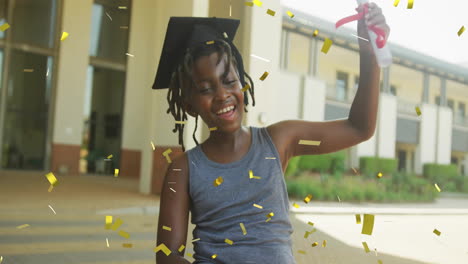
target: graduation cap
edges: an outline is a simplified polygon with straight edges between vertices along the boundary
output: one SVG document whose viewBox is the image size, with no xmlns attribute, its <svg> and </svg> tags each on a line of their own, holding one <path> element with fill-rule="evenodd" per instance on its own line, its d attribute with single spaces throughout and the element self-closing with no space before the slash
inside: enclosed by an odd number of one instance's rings
<svg viewBox="0 0 468 264">
<path fill-rule="evenodd" d="M 169 21 L 164 43 L 155 80 L 152 89 L 161 89 L 168 88 L 173 73 L 184 58 L 187 49 L 193 48 L 199 45 L 210 41 L 223 40 L 227 42 L 230 46 L 234 57 L 236 58 L 238 71 L 239 72 L 241 84 L 245 86 L 244 75 L 244 70 L 242 58 L 239 52 L 232 42 L 241 20 L 223 18 L 175 17 L 171 17 Z"/>
</svg>

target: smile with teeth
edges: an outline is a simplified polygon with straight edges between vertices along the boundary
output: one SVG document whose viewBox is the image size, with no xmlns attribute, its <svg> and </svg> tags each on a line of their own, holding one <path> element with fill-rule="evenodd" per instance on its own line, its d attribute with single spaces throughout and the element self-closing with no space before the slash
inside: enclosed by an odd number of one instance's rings
<svg viewBox="0 0 468 264">
<path fill-rule="evenodd" d="M 222 115 L 221 114 L 229 112 L 233 110 L 234 108 L 234 106 L 228 106 L 230 107 L 226 107 L 215 113 L 218 115 Z"/>
</svg>

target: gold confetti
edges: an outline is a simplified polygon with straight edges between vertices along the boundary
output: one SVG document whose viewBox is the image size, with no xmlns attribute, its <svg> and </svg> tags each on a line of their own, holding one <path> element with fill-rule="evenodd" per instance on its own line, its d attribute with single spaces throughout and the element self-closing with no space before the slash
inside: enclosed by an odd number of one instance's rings
<svg viewBox="0 0 468 264">
<path fill-rule="evenodd" d="M 106 239 L 106 244 L 108 248 L 110 247 L 109 242 L 107 237 Z"/>
<path fill-rule="evenodd" d="M 123 237 L 128 239 L 129 237 L 130 239 L 130 234 L 122 230 L 120 230 L 118 234 Z"/>
<path fill-rule="evenodd" d="M 362 244 L 366 253 L 369 253 L 370 251 L 370 250 L 366 242 L 362 242 Z"/>
<path fill-rule="evenodd" d="M 192 257 L 194 256 L 190 253 L 187 253 L 187 256 Z"/>
<path fill-rule="evenodd" d="M 127 6 L 119 6 L 118 9 L 125 10 L 127 9 Z"/>
<path fill-rule="evenodd" d="M 117 219 L 116 220 L 113 224 L 112 223 L 111 230 L 112 230 L 116 231 L 123 223 L 123 221 L 119 218 Z"/>
<path fill-rule="evenodd" d="M 275 213 L 271 212 L 266 216 L 269 217 L 273 217 L 275 215 L 273 214 Z"/>
<path fill-rule="evenodd" d="M 178 250 L 180 252 L 181 252 L 185 249 L 185 245 L 181 245 Z"/>
<path fill-rule="evenodd" d="M 34 72 L 34 69 L 23 69 L 23 72 L 31 73 Z"/>
<path fill-rule="evenodd" d="M 223 183 L 223 179 L 221 176 L 219 177 L 218 178 L 214 180 L 213 185 L 216 187 L 222 184 Z"/>
<path fill-rule="evenodd" d="M 240 223 L 240 226 L 242 230 L 243 234 L 244 235 L 248 234 L 247 233 L 246 229 L 243 223 Z"/>
<path fill-rule="evenodd" d="M 45 175 L 51 185 L 54 186 L 56 185 L 58 181 L 57 179 L 51 171 L 50 173 L 49 173 Z"/>
<path fill-rule="evenodd" d="M 370 214 L 364 214 L 364 217 L 362 231 L 361 233 L 364 234 L 368 235 L 372 235 L 374 224 L 374 215 Z"/>
<path fill-rule="evenodd" d="M 319 34 L 319 30 L 317 28 L 315 31 L 314 29 L 313 36 L 314 37 L 315 37 Z"/>
<path fill-rule="evenodd" d="M 224 39 L 225 37 L 227 40 L 228 36 L 226 32 L 225 32 L 223 32 Z"/>
<path fill-rule="evenodd" d="M 276 12 L 274 10 L 268 9 L 267 12 L 267 14 L 271 16 L 275 16 Z"/>
<path fill-rule="evenodd" d="M 271 220 L 271 216 L 270 218 L 269 216 L 265 222 L 269 222 Z"/>
<path fill-rule="evenodd" d="M 246 92 L 249 88 L 250 90 L 250 86 L 251 85 L 247 84 L 241 89 L 242 92 Z"/>
<path fill-rule="evenodd" d="M 309 221 L 308 224 L 312 226 L 314 226 L 314 223 Z"/>
<path fill-rule="evenodd" d="M 304 140 L 303 140 L 300 140 L 298 144 L 305 145 L 319 146 L 321 143 L 321 141 Z"/>
<path fill-rule="evenodd" d="M 264 4 L 259 0 L 253 0 L 252 2 L 256 5 L 260 7 Z"/>
<path fill-rule="evenodd" d="M 308 238 L 308 237 L 311 233 L 309 231 L 305 231 L 304 238 Z"/>
<path fill-rule="evenodd" d="M 360 214 L 356 214 L 355 216 L 356 220 L 356 224 L 361 224 L 361 215 Z"/>
<path fill-rule="evenodd" d="M 293 203 L 293 207 L 298 208 L 300 207 L 297 203 Z"/>
<path fill-rule="evenodd" d="M 380 171 L 377 175 L 377 178 L 381 178 L 383 175 Z"/>
<path fill-rule="evenodd" d="M 50 185 L 48 189 L 48 192 L 51 192 L 53 190 L 54 186 L 52 185 Z"/>
<path fill-rule="evenodd" d="M 266 70 L 261 77 L 259 79 L 262 81 L 264 81 L 267 77 L 269 74 Z"/>
<path fill-rule="evenodd" d="M 61 41 L 65 40 L 69 35 L 69 33 L 65 32 L 63 32 L 61 37 Z"/>
<path fill-rule="evenodd" d="M 463 25 L 459 30 L 457 34 L 459 35 L 457 36 L 460 36 L 464 33 L 465 29 L 465 28 Z"/>
<path fill-rule="evenodd" d="M 313 196 L 310 194 L 308 195 L 306 195 L 308 196 L 304 198 L 304 201 L 306 204 L 310 202 Z"/>
<path fill-rule="evenodd" d="M 438 192 L 441 192 L 441 190 L 437 184 L 436 182 L 434 185 Z"/>
<path fill-rule="evenodd" d="M 408 0 L 407 9 L 412 9 L 413 8 L 414 0 Z"/>
<path fill-rule="evenodd" d="M 172 188 L 169 189 L 175 193 L 176 191 Z"/>
<path fill-rule="evenodd" d="M 434 228 L 433 233 L 436 234 L 438 236 L 442 235 L 441 234 L 441 232 L 439 230 L 435 229 Z"/>
<path fill-rule="evenodd" d="M 53 209 L 51 205 L 48 205 L 48 206 L 54 213 L 55 215 L 56 213 L 54 209 Z"/>
<path fill-rule="evenodd" d="M 105 229 L 109 229 L 107 230 L 111 229 L 112 222 L 113 220 L 113 216 L 106 216 L 105 219 Z"/>
<path fill-rule="evenodd" d="M 107 159 L 111 159 L 113 156 L 111 153 L 107 158 Z"/>
<path fill-rule="evenodd" d="M 126 26 L 120 26 L 120 29 L 128 29 L 130 27 Z"/>
<path fill-rule="evenodd" d="M 172 163 L 171 158 L 170 160 L 169 154 L 172 153 L 172 149 L 168 148 L 170 149 L 168 149 L 163 152 L 163 157 L 164 155 L 168 163 Z"/>
<path fill-rule="evenodd" d="M 233 245 L 233 241 L 229 239 L 226 238 L 225 240 L 225 244 L 226 243 L 230 245 Z"/>
<path fill-rule="evenodd" d="M 333 43 L 333 41 L 331 39 L 327 38 L 326 38 L 323 44 L 321 51 L 322 52 L 326 54 L 327 54 L 329 50 Z"/>
<path fill-rule="evenodd" d="M 3 256 L 0 256 L 0 264 L 1 264 L 3 260 Z"/>
<path fill-rule="evenodd" d="M 194 239 L 190 242 L 194 243 L 192 242 L 196 242 L 202 239 L 198 238 L 195 238 L 197 239 Z"/>
<path fill-rule="evenodd" d="M 175 124 L 186 124 L 186 121 L 175 121 Z"/>
<path fill-rule="evenodd" d="M 133 246 L 133 244 L 131 243 L 124 243 L 121 245 L 125 248 L 132 248 Z"/>
<path fill-rule="evenodd" d="M 209 45 L 213 44 L 216 42 L 212 40 L 213 41 L 207 41 L 206 44 Z"/>
<path fill-rule="evenodd" d="M 159 246 L 155 247 L 153 251 L 156 253 L 162 250 L 165 255 L 168 256 L 171 254 L 171 250 L 168 248 L 167 247 L 164 243 L 161 243 Z"/>
<path fill-rule="evenodd" d="M 211 131 L 216 131 L 217 129 L 217 127 L 213 127 L 208 129 Z"/>
<path fill-rule="evenodd" d="M 358 174 L 357 170 L 353 167 L 352 166 L 352 170 L 353 170 L 355 174 Z"/>
<path fill-rule="evenodd" d="M 217 254 L 213 254 L 211 258 L 214 259 L 217 257 Z"/>
<path fill-rule="evenodd" d="M 114 177 L 118 177 L 119 175 L 119 169 L 115 169 L 114 172 Z"/>
<path fill-rule="evenodd" d="M 421 114 L 421 111 L 419 107 L 417 106 L 416 105 L 415 110 L 418 116 L 422 115 Z"/>
<path fill-rule="evenodd" d="M 172 231 L 172 228 L 167 226 L 163 225 L 162 229 L 163 227 L 163 229 L 168 231 Z"/>
<path fill-rule="evenodd" d="M 263 207 L 262 206 L 257 204 L 253 204 L 253 206 L 259 208 L 259 209 L 263 209 Z"/>
<path fill-rule="evenodd" d="M 136 57 L 134 55 L 129 53 L 124 53 L 128 56 L 131 57 Z"/>
<path fill-rule="evenodd" d="M 155 146 L 153 142 L 152 141 L 150 142 L 152 147 L 153 151 L 155 150 Z"/>
<path fill-rule="evenodd" d="M 316 242 L 315 242 L 310 246 L 315 247 L 319 244 Z"/>
<path fill-rule="evenodd" d="M 0 26 L 0 31 L 4 32 L 6 30 L 11 26 L 7 23 L 5 23 Z"/>
<path fill-rule="evenodd" d="M 275 157 L 265 157 L 265 159 L 273 159 L 273 160 L 277 158 Z"/>
<path fill-rule="evenodd" d="M 401 0 L 395 0 L 393 5 L 396 7 L 397 7 L 400 1 Z"/>
<path fill-rule="evenodd" d="M 26 228 L 30 226 L 29 224 L 25 224 L 15 227 L 18 229 L 22 229 Z"/>
<path fill-rule="evenodd" d="M 322 245 L 322 247 L 326 247 L 327 245 L 327 241 L 325 240 L 323 240 Z"/>
<path fill-rule="evenodd" d="M 378 264 L 383 264 L 383 261 L 379 259 L 378 262 Z"/>
<path fill-rule="evenodd" d="M 306 252 L 302 250 L 298 250 L 299 255 L 300 254 L 304 254 L 305 256 Z"/>
<path fill-rule="evenodd" d="M 294 14 L 290 11 L 288 11 L 286 12 L 288 16 L 292 19 L 294 16 Z"/>
<path fill-rule="evenodd" d="M 253 7 L 253 4 L 255 3 L 251 2 L 245 2 L 245 5 L 248 6 Z"/>
</svg>

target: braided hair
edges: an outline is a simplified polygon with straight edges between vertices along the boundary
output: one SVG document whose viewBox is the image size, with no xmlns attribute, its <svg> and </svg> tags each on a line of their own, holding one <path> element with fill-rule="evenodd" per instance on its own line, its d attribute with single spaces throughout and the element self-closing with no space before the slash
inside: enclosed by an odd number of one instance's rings
<svg viewBox="0 0 468 264">
<path fill-rule="evenodd" d="M 172 75 L 169 86 L 169 90 L 167 95 L 167 99 L 169 106 L 167 113 L 171 113 L 177 121 L 187 121 L 187 113 L 184 107 L 184 101 L 190 99 L 191 95 L 191 87 L 195 85 L 192 74 L 194 62 L 199 58 L 203 56 L 207 56 L 215 52 L 218 52 L 218 59 L 217 64 L 219 64 L 224 57 L 224 55 L 227 55 L 227 62 L 225 67 L 225 71 L 222 76 L 224 79 L 228 74 L 231 66 L 231 62 L 236 69 L 238 74 L 242 74 L 248 79 L 249 85 L 248 93 L 249 93 L 252 99 L 252 105 L 255 106 L 254 85 L 250 76 L 245 72 L 239 72 L 238 63 L 233 53 L 230 45 L 225 40 L 216 40 L 213 44 L 209 45 L 204 43 L 187 50 L 182 60 L 176 68 Z M 174 133 L 179 132 L 179 143 L 182 147 L 182 150 L 185 151 L 183 139 L 184 124 L 176 123 L 173 131 Z M 195 118 L 195 128 L 192 136 L 196 144 L 199 145 L 199 144 L 195 136 L 198 124 L 198 114 Z M 248 105 L 247 90 L 244 94 L 244 111 L 247 112 L 246 106 Z M 240 78 L 243 86 L 247 85 L 243 78 Z"/>
</svg>

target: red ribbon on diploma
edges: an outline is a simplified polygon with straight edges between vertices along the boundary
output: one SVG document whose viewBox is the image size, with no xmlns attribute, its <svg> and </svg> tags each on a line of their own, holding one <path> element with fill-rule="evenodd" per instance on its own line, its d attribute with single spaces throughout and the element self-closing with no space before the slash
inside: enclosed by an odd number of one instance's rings
<svg viewBox="0 0 468 264">
<path fill-rule="evenodd" d="M 364 17 L 364 15 L 368 13 L 368 3 L 365 3 L 363 7 L 364 11 L 352 16 L 346 17 L 336 22 L 336 28 L 338 28 L 343 25 L 353 21 L 360 20 Z M 378 48 L 382 48 L 386 45 L 385 31 L 382 29 L 372 25 L 367 27 L 377 35 L 376 44 Z"/>
</svg>

